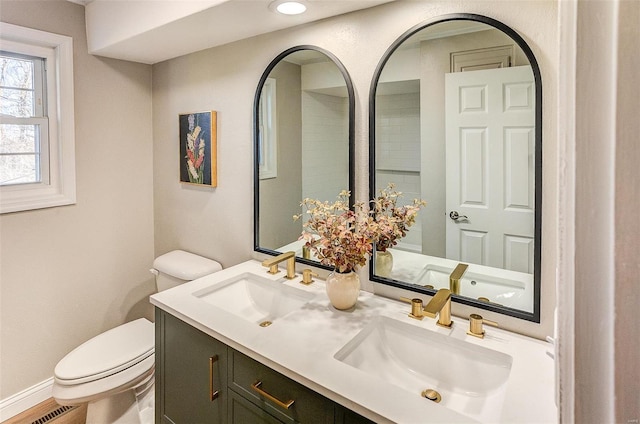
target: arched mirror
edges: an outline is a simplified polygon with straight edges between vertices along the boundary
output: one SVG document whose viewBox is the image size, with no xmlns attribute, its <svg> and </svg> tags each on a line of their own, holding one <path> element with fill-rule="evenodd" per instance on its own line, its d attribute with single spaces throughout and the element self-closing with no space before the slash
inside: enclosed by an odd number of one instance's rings
<svg viewBox="0 0 640 424">
<path fill-rule="evenodd" d="M 354 132 L 354 96 L 352 83 L 345 68 L 333 54 L 315 46 L 299 46 L 284 51 L 271 62 L 262 75 L 256 93 L 254 105 L 254 250 L 272 255 L 288 251 L 296 251 L 297 261 L 317 266 L 321 265 L 301 249 L 304 242 L 298 240 L 302 230 L 301 221 L 293 221 L 293 215 L 301 213 L 300 201 L 306 197 L 334 202 L 343 189 L 354 190 L 353 154 Z"/>
<path fill-rule="evenodd" d="M 431 295 L 439 288 L 451 288 L 456 301 L 539 323 L 541 229 L 542 109 L 540 72 L 532 51 L 516 32 L 498 21 L 482 16 L 466 14 L 444 16 L 413 28 L 400 37 L 388 50 L 376 70 L 370 92 L 370 194 L 372 198 L 391 182 L 407 202 L 419 197 L 427 202 L 416 223 L 392 250 L 393 268 L 386 276 L 375 272 L 375 257 L 371 269 L 371 280 Z"/>
</svg>

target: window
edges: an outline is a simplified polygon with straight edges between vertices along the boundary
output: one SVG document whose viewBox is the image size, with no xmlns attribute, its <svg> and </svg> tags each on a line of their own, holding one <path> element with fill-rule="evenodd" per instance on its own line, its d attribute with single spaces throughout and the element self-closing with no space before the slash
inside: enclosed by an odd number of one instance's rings
<svg viewBox="0 0 640 424">
<path fill-rule="evenodd" d="M 47 148 L 43 153 L 42 146 L 47 147 L 48 135 L 48 124 L 46 120 L 45 98 L 46 82 L 45 75 L 46 71 L 44 59 L 0 51 L 0 185 L 7 185 L 31 183 L 39 183 L 43 181 L 43 176 L 48 180 Z"/>
<path fill-rule="evenodd" d="M 259 179 L 277 178 L 277 131 L 276 108 L 276 80 L 272 78 L 267 78 L 263 86 L 259 102 L 259 116 L 258 149 Z"/>
<path fill-rule="evenodd" d="M 65 205 L 75 203 L 75 159 L 72 58 L 72 38 L 3 23 L 0 27 L 0 212 L 3 213 Z"/>
</svg>

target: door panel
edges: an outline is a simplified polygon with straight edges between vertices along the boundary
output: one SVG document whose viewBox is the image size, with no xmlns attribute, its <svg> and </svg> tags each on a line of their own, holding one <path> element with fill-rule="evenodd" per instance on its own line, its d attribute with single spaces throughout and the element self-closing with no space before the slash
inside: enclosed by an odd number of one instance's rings
<svg viewBox="0 0 640 424">
<path fill-rule="evenodd" d="M 455 211 L 467 219 L 447 219 L 447 258 L 524 272 L 532 272 L 534 228 L 534 82 L 530 66 L 517 67 L 446 74 L 446 165 L 447 171 L 446 194 L 447 213 Z"/>
</svg>

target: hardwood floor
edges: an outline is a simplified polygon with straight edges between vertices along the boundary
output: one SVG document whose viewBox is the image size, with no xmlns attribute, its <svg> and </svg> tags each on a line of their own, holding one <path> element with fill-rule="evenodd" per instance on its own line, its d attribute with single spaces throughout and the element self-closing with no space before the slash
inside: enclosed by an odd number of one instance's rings
<svg viewBox="0 0 640 424">
<path fill-rule="evenodd" d="M 3 424 L 86 424 L 86 404 L 69 409 L 59 406 L 53 399 L 49 399 L 1 423 Z"/>
</svg>

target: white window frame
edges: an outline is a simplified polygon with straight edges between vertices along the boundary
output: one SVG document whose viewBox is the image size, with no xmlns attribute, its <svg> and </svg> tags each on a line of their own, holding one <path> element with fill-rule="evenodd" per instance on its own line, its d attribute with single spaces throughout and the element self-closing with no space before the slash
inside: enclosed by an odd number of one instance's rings
<svg viewBox="0 0 640 424">
<path fill-rule="evenodd" d="M 267 78 L 262 89 L 259 105 L 259 121 L 258 144 L 259 178 L 264 179 L 277 178 L 277 133 L 276 80 L 273 78 Z"/>
<path fill-rule="evenodd" d="M 73 43 L 71 37 L 46 32 L 4 23 L 0 27 L 0 49 L 12 52 L 45 58 L 47 65 L 46 85 L 47 119 L 42 125 L 48 124 L 48 129 L 41 127 L 43 136 L 48 133 L 48 143 L 43 139 L 42 150 L 48 152 L 48 176 L 43 176 L 42 181 L 38 183 L 0 186 L 0 214 L 74 204 L 76 203 L 75 158 L 75 138 L 73 82 Z"/>
</svg>

